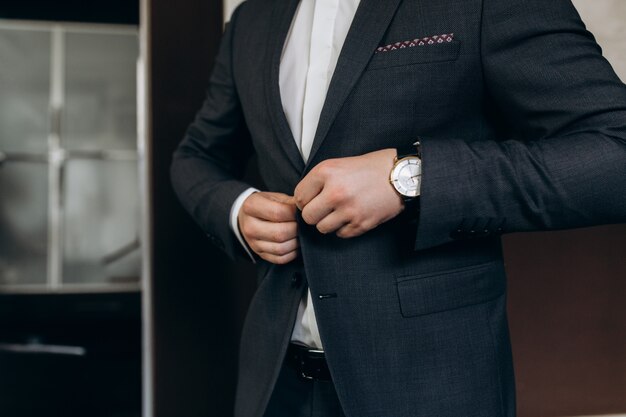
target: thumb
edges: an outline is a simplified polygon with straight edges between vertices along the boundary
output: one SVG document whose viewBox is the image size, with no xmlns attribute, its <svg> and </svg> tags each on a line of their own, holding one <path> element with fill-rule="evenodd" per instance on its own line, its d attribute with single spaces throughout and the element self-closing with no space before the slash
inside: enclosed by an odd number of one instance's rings
<svg viewBox="0 0 626 417">
<path fill-rule="evenodd" d="M 296 197 L 281 193 L 271 192 L 272 193 L 268 193 L 268 197 L 272 200 L 281 203 L 291 205 L 295 205 L 295 198 Z"/>
<path fill-rule="evenodd" d="M 283 200 L 282 201 L 283 203 L 295 206 L 296 204 L 295 197 L 293 196 L 289 196 L 285 195 Z"/>
</svg>

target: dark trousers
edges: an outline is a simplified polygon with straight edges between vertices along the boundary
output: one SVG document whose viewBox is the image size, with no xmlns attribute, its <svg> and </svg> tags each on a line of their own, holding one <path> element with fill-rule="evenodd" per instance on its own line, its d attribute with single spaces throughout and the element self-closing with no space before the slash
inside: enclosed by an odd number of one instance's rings
<svg viewBox="0 0 626 417">
<path fill-rule="evenodd" d="M 271 397 L 268 407 L 263 417 L 345 417 L 337 397 L 333 383 L 329 381 L 305 380 L 298 376 L 295 369 L 286 360 L 282 367 L 281 372 Z"/>
</svg>

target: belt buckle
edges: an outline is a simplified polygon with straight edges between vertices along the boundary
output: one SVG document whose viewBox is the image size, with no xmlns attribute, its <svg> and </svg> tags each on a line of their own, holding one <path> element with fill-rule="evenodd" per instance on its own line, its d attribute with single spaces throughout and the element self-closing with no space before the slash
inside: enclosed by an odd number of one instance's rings
<svg viewBox="0 0 626 417">
<path fill-rule="evenodd" d="M 319 376 L 316 375 L 320 373 L 314 369 L 311 369 L 312 364 L 314 366 L 315 361 L 314 356 L 318 354 L 323 361 L 324 350 L 311 348 L 301 349 L 301 353 L 298 358 L 299 366 L 299 375 L 302 379 L 311 381 L 312 380 L 318 380 Z"/>
</svg>

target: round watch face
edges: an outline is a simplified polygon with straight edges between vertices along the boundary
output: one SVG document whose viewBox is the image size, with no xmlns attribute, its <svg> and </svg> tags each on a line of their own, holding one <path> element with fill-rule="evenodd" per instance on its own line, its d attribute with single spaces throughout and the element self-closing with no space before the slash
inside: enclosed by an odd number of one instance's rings
<svg viewBox="0 0 626 417">
<path fill-rule="evenodd" d="M 415 197 L 419 195 L 421 178 L 421 160 L 417 157 L 411 156 L 399 160 L 394 167 L 391 174 L 391 181 L 395 188 L 401 195 L 409 197 Z"/>
</svg>

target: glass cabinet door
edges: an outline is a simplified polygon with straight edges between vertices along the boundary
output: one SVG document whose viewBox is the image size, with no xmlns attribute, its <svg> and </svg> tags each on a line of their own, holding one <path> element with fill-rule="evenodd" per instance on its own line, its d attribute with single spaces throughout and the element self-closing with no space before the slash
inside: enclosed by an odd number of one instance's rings
<svg viewBox="0 0 626 417">
<path fill-rule="evenodd" d="M 60 145 L 67 152 L 68 158 L 63 175 L 64 216 L 63 221 L 63 279 L 65 284 L 104 284 L 125 285 L 139 282 L 140 270 L 139 243 L 139 183 L 136 153 L 137 139 L 136 61 L 139 53 L 136 32 L 85 32 L 69 30 L 65 34 L 65 79 L 63 123 Z"/>
<path fill-rule="evenodd" d="M 101 283 L 122 284 L 137 283 L 140 275 L 139 240 L 139 212 L 137 167 L 133 161 L 72 160 L 68 162 L 65 172 L 64 231 L 64 250 L 63 279 L 64 283 Z"/>
<path fill-rule="evenodd" d="M 47 165 L 43 164 L 6 161 L 0 167 L 0 285 L 38 284 L 45 285 L 47 280 L 48 227 L 47 214 L 48 186 L 48 170 Z"/>
<path fill-rule="evenodd" d="M 138 55 L 137 35 L 124 33 L 93 33 L 67 32 L 65 36 L 65 91 L 64 126 L 62 140 L 62 146 L 67 149 L 78 150 L 122 149 L 131 150 L 136 149 L 137 133 L 136 106 L 136 63 Z"/>
<path fill-rule="evenodd" d="M 0 285 L 33 284 L 45 284 L 47 275 L 48 187 L 47 145 L 49 114 L 51 40 L 49 30 L 19 30 L 14 27 L 0 27 L 0 246 Z"/>
<path fill-rule="evenodd" d="M 10 27 L 4 27 L 0 26 L 0 152 L 34 152 L 42 154 L 47 152 L 47 139 L 49 131 L 50 75 L 51 41 L 50 32 L 43 30 L 27 30 Z"/>
<path fill-rule="evenodd" d="M 140 248 L 139 171 L 137 151 L 136 66 L 138 55 L 138 36 L 136 28 L 114 25 L 95 25 L 12 22 L 0 20 L 0 181 L 0 291 L 119 290 L 138 290 L 140 281 Z"/>
</svg>

